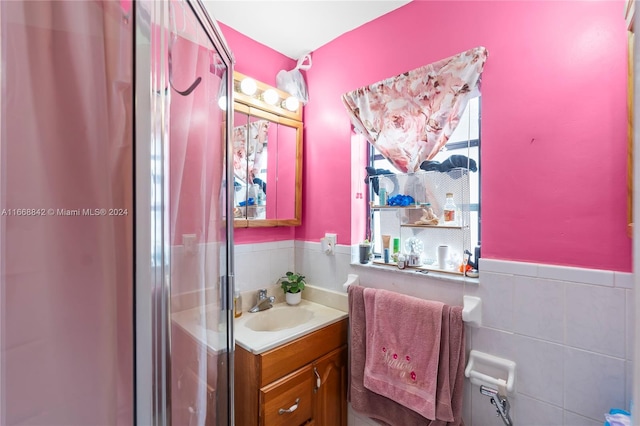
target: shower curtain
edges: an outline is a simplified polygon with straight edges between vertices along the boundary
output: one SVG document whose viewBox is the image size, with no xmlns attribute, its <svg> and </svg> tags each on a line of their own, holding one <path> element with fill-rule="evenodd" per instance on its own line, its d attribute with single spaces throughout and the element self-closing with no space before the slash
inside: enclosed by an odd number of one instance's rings
<svg viewBox="0 0 640 426">
<path fill-rule="evenodd" d="M 117 1 L 5 1 L 0 3 L 2 72 L 0 211 L 0 326 L 2 330 L 0 341 L 0 424 L 93 425 L 133 425 L 133 326 L 132 79 L 132 24 L 130 3 Z"/>
</svg>

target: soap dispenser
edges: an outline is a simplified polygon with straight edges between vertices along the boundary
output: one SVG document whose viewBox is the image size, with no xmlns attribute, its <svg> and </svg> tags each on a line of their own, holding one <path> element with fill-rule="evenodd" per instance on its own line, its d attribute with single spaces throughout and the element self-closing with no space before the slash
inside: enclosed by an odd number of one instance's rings
<svg viewBox="0 0 640 426">
<path fill-rule="evenodd" d="M 234 307 L 234 316 L 235 318 L 239 318 L 242 314 L 242 297 L 240 293 L 239 289 L 235 289 L 234 294 L 234 301 L 233 305 Z"/>
</svg>

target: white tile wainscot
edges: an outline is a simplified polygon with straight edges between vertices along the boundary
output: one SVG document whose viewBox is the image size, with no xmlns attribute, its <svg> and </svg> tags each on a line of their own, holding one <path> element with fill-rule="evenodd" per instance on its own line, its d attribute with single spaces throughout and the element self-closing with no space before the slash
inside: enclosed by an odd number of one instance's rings
<svg viewBox="0 0 640 426">
<path fill-rule="evenodd" d="M 604 412 L 612 408 L 629 408 L 632 387 L 630 383 L 632 363 L 631 327 L 633 315 L 632 273 L 598 270 L 481 258 L 479 282 L 439 279 L 434 273 L 425 275 L 355 264 L 357 260 L 348 246 L 338 246 L 335 256 L 327 256 L 321 250 L 320 243 L 295 241 L 296 269 L 306 274 L 312 284 L 338 291 L 349 273 L 359 274 L 361 285 L 392 290 L 427 299 L 438 300 L 448 304 L 461 305 L 464 294 L 483 298 L 483 327 L 477 328 L 467 327 L 467 350 L 475 349 L 515 361 L 517 365 L 515 393 L 509 397 L 514 423 L 526 425 L 559 425 L 574 426 L 604 424 Z M 495 410 L 488 399 L 466 380 L 464 418 L 465 424 L 473 426 L 488 426 L 496 424 Z M 351 413 L 350 425 L 368 425 L 363 414 Z"/>
<path fill-rule="evenodd" d="M 630 343 L 633 311 L 630 273 L 488 259 L 480 259 L 480 284 L 473 294 L 482 298 L 486 310 L 483 314 L 484 327 L 471 330 L 471 343 L 473 348 L 513 360 L 517 363 L 516 392 L 510 399 L 514 403 L 513 418 L 515 424 L 561 424 L 571 426 L 603 424 L 605 412 L 612 408 L 628 409 L 631 396 L 630 372 L 632 355 Z M 482 425 L 490 408 L 478 392 L 472 392 L 471 425 Z"/>
<path fill-rule="evenodd" d="M 241 292 L 252 291 L 254 292 L 261 288 L 266 288 L 277 284 L 279 279 L 284 276 L 287 271 L 294 271 L 295 266 L 294 257 L 294 242 L 290 240 L 283 241 L 236 245 L 234 246 L 235 274 L 235 279 L 236 285 Z"/>
<path fill-rule="evenodd" d="M 492 259 L 480 259 L 480 280 L 466 280 L 461 277 L 443 278 L 431 273 L 425 275 L 384 268 L 358 265 L 350 246 L 337 244 L 334 255 L 325 255 L 319 242 L 283 241 L 236 246 L 236 279 L 243 291 L 274 286 L 285 271 L 294 270 L 305 275 L 310 285 L 340 293 L 349 273 L 358 274 L 362 285 L 396 291 L 418 297 L 461 306 L 464 294 L 483 298 L 483 327 L 467 327 L 467 350 L 475 349 L 515 361 L 517 365 L 515 393 L 509 397 L 512 407 L 512 416 L 515 424 L 546 425 L 553 419 L 553 425 L 580 426 L 603 424 L 605 412 L 612 408 L 628 408 L 632 390 L 631 377 L 632 361 L 633 277 L 629 272 L 595 270 Z M 464 411 L 465 424 L 472 426 L 488 426 L 497 424 L 494 409 L 488 399 L 466 381 Z M 350 426 L 372 424 L 362 414 L 349 412 Z"/>
</svg>

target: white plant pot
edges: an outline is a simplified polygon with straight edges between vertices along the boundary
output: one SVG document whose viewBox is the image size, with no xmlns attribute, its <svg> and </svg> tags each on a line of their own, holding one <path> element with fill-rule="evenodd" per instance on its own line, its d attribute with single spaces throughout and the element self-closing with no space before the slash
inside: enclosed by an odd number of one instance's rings
<svg viewBox="0 0 640 426">
<path fill-rule="evenodd" d="M 285 295 L 286 299 L 286 303 L 290 305 L 295 305 L 299 304 L 301 300 L 301 296 L 302 292 L 294 293 L 290 293 L 286 292 Z"/>
</svg>

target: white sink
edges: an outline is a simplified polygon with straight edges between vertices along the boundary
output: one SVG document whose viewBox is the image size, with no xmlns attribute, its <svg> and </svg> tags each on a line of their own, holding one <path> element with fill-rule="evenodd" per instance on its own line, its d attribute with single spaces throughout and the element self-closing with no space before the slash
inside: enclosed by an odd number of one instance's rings
<svg viewBox="0 0 640 426">
<path fill-rule="evenodd" d="M 242 316 L 234 320 L 234 336 L 236 344 L 253 353 L 258 354 L 290 341 L 347 317 L 347 313 L 342 311 L 303 299 L 298 306 L 290 306 L 285 303 L 279 303 L 267 310 L 256 313 L 243 312 Z"/>
<path fill-rule="evenodd" d="M 254 331 L 276 331 L 288 329 L 298 326 L 307 322 L 312 319 L 314 315 L 313 311 L 306 308 L 297 306 L 292 307 L 286 306 L 279 306 L 260 312 L 254 315 L 252 313 L 250 319 L 246 321 L 245 326 Z"/>
</svg>

